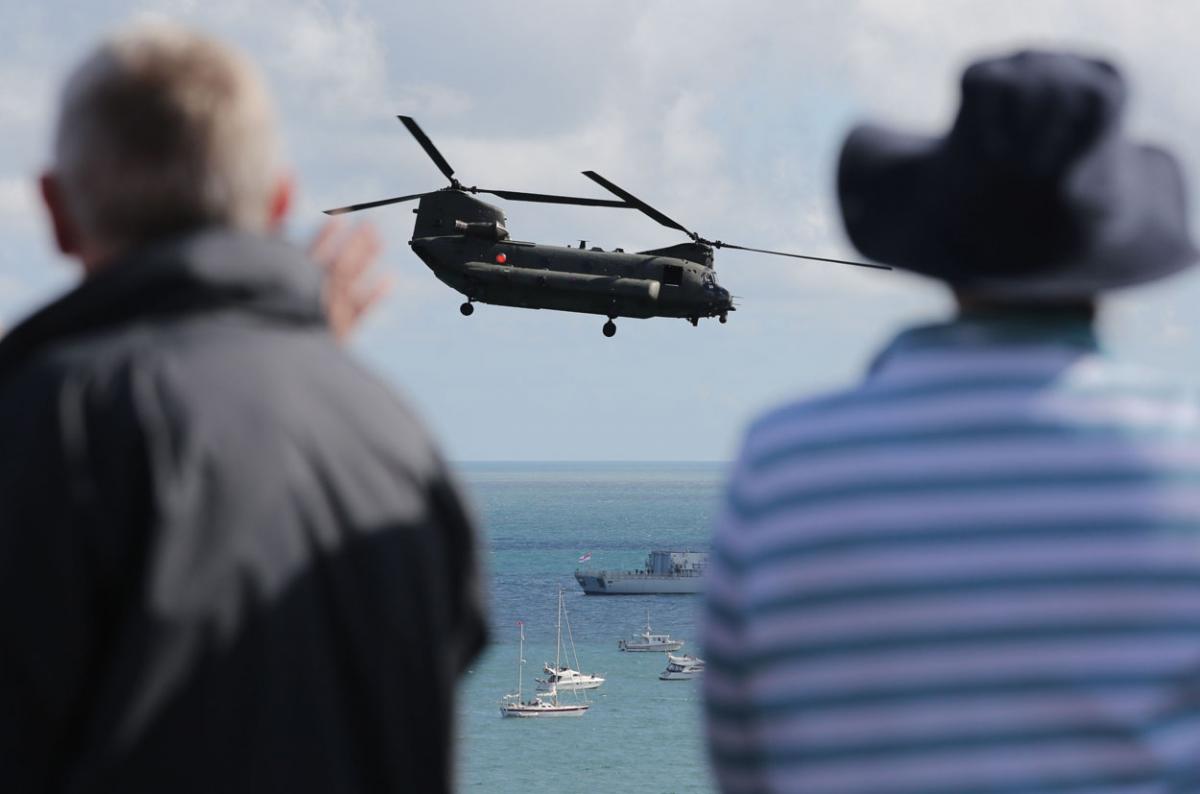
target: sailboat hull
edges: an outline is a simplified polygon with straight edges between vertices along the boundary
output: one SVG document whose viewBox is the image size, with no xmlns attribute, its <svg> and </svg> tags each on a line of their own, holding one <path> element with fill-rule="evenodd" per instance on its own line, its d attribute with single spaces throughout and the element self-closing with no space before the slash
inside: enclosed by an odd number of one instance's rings
<svg viewBox="0 0 1200 794">
<path fill-rule="evenodd" d="M 538 706 L 510 705 L 500 707 L 502 717 L 524 718 L 547 717 L 573 717 L 582 716 L 590 708 L 586 705 L 550 705 Z"/>
</svg>

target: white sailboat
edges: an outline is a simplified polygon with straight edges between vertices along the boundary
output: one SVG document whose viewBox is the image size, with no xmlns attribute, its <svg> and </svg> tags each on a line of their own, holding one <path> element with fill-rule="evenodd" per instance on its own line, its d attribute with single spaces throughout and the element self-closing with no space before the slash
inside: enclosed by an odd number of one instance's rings
<svg viewBox="0 0 1200 794">
<path fill-rule="evenodd" d="M 652 632 L 649 614 L 649 608 L 646 609 L 646 625 L 644 631 L 630 640 L 623 639 L 618 641 L 618 646 L 621 651 L 634 652 L 664 652 L 677 651 L 685 644 L 685 640 L 673 640 L 669 634 L 663 633 L 656 634 Z"/>
<path fill-rule="evenodd" d="M 580 665 L 564 601 L 564 591 L 560 587 L 558 605 L 558 645 L 561 649 L 561 627 L 565 621 L 571 647 L 572 657 L 575 665 L 574 669 L 565 664 L 560 664 L 557 656 L 559 652 L 556 648 L 556 661 L 554 666 L 544 662 L 543 669 L 546 674 L 546 679 L 538 679 L 542 690 L 547 691 L 554 689 L 565 691 L 574 691 L 598 688 L 606 681 L 601 675 L 583 673 L 579 671 Z"/>
<path fill-rule="evenodd" d="M 519 622 L 520 636 L 518 658 L 518 684 L 516 692 L 505 695 L 501 702 L 500 711 L 502 716 L 518 718 L 543 717 L 580 716 L 590 707 L 585 704 L 560 704 L 558 701 L 557 688 L 552 688 L 545 692 L 536 694 L 529 701 L 522 701 L 522 695 L 524 656 L 524 633 L 523 622 Z"/>
</svg>

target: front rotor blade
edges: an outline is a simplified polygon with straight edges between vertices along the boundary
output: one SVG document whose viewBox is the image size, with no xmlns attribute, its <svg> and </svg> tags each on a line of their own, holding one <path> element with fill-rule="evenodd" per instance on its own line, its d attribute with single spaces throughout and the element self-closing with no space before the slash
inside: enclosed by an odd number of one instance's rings
<svg viewBox="0 0 1200 794">
<path fill-rule="evenodd" d="M 412 117 L 400 115 L 396 116 L 404 125 L 446 177 L 453 182 L 454 170 L 415 121 Z"/>
<path fill-rule="evenodd" d="M 426 193 L 422 193 L 357 204 L 323 211 L 328 215 L 338 215 L 370 208 L 392 204 L 419 198 L 430 194 Z"/>
<path fill-rule="evenodd" d="M 635 207 L 623 201 L 603 199 L 576 197 L 514 191 L 473 188 L 471 192 L 487 193 L 506 199 L 518 201 L 602 207 L 631 208 Z"/>
<path fill-rule="evenodd" d="M 727 248 L 802 259 L 857 266 L 877 269 L 892 270 L 890 266 L 852 261 L 812 256 L 762 249 L 753 248 L 717 241 L 712 244 L 718 248 Z"/>
<path fill-rule="evenodd" d="M 694 237 L 693 233 L 680 224 L 638 198 L 593 171 L 584 171 L 583 174 L 622 199 L 627 203 L 650 217 L 666 227 L 676 229 Z"/>
</svg>

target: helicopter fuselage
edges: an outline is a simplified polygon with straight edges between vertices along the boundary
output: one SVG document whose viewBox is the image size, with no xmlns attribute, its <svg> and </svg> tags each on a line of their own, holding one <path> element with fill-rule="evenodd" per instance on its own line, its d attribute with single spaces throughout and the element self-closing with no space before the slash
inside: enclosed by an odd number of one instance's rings
<svg viewBox="0 0 1200 794">
<path fill-rule="evenodd" d="M 718 285 L 711 268 L 689 260 L 649 253 L 631 253 L 538 244 L 510 240 L 490 241 L 477 239 L 464 235 L 412 239 L 411 246 L 439 279 L 472 301 L 516 307 L 580 312 L 615 317 L 647 318 L 652 317 L 699 318 L 721 316 L 732 309 L 729 293 Z"/>
<path fill-rule="evenodd" d="M 422 197 L 410 246 L 440 280 L 467 297 L 468 301 L 517 307 L 589 313 L 615 318 L 677 317 L 695 320 L 706 317 L 722 317 L 734 308 L 729 293 L 717 283 L 711 264 L 713 251 L 703 244 L 687 243 L 639 253 L 530 243 L 508 239 L 503 211 L 460 190 L 449 189 Z"/>
</svg>

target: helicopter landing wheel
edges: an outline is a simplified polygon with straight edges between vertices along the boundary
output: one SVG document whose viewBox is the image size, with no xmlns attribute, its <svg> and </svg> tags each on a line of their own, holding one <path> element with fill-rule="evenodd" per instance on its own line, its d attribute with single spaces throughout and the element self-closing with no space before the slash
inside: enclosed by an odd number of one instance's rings
<svg viewBox="0 0 1200 794">
<path fill-rule="evenodd" d="M 616 334 L 617 328 L 616 324 L 610 319 L 602 326 L 602 331 L 605 337 L 612 337 Z"/>
<path fill-rule="evenodd" d="M 464 316 L 470 316 L 474 313 L 474 308 L 471 302 L 467 301 L 460 305 L 460 313 Z"/>
<path fill-rule="evenodd" d="M 724 325 L 727 321 L 727 314 L 723 313 L 719 315 L 719 322 Z"/>
<path fill-rule="evenodd" d="M 689 318 L 690 323 L 695 327 L 697 327 L 698 326 L 699 318 L 695 317 L 691 317 L 693 318 Z"/>
</svg>

